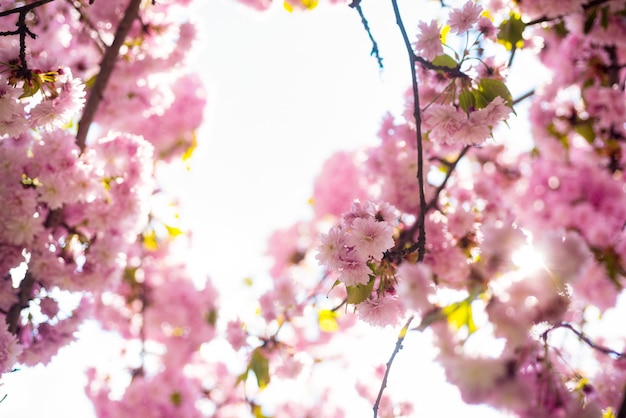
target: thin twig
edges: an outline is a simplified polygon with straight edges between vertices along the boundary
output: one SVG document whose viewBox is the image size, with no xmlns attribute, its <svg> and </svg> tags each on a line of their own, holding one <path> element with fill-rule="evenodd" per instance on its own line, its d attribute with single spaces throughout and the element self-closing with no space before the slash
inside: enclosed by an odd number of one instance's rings
<svg viewBox="0 0 626 418">
<path fill-rule="evenodd" d="M 82 117 L 78 125 L 78 129 L 76 138 L 76 142 L 81 151 L 85 150 L 87 134 L 92 123 L 98 108 L 104 96 L 104 92 L 114 68 L 120 49 L 124 42 L 139 12 L 139 7 L 142 0 L 131 0 L 117 28 L 113 43 L 107 48 L 100 65 L 100 71 L 97 76 L 91 92 L 87 100 Z"/>
<path fill-rule="evenodd" d="M 415 316 L 410 316 L 406 323 L 400 331 L 394 350 L 392 353 L 390 358 L 386 364 L 386 368 L 381 385 L 377 398 L 373 407 L 374 414 L 374 418 L 377 418 L 379 406 L 381 401 L 384 390 L 387 385 L 388 376 L 395 357 L 402 348 L 402 344 L 411 323 Z"/>
<path fill-rule="evenodd" d="M 524 100 L 534 95 L 535 94 L 535 90 L 533 89 L 525 93 L 519 97 L 513 100 L 512 105 L 514 106 L 518 104 Z"/>
<path fill-rule="evenodd" d="M 398 6 L 397 0 L 391 0 L 397 24 L 400 29 L 405 45 L 409 57 L 412 81 L 412 89 L 414 101 L 414 110 L 413 114 L 415 119 L 416 131 L 417 157 L 417 175 L 420 203 L 420 212 L 418 216 L 418 221 L 421 226 L 425 225 L 426 203 L 424 183 L 423 150 L 419 96 L 417 77 L 415 69 L 415 61 L 416 57 L 414 53 L 401 17 Z M 418 261 L 423 261 L 425 254 L 426 239 L 425 228 L 421 227 L 419 231 L 417 243 L 418 257 Z"/>
<path fill-rule="evenodd" d="M 81 0 L 76 1 L 72 0 L 65 0 L 80 14 L 80 20 L 91 30 L 92 34 L 90 37 L 93 39 L 96 46 L 102 54 L 104 54 L 107 46 L 103 39 L 101 38 L 100 33 L 91 20 L 87 14 L 84 9 L 85 6 Z"/>
<path fill-rule="evenodd" d="M 567 329 L 571 331 L 583 342 L 593 349 L 607 355 L 616 357 L 617 359 L 626 357 L 626 353 L 617 351 L 597 344 L 582 332 L 574 328 L 571 324 L 567 323 L 560 323 L 556 324 L 547 330 L 542 334 L 542 339 L 546 342 L 550 332 L 554 330 L 559 328 L 563 328 Z"/>
<path fill-rule="evenodd" d="M 466 154 L 470 150 L 471 146 L 466 145 L 461 151 L 455 160 L 449 163 L 448 164 L 448 169 L 445 176 L 443 181 L 437 188 L 432 199 L 428 203 L 426 209 L 428 211 L 436 207 L 437 206 L 438 198 L 441 193 L 445 188 L 451 176 L 459 162 Z"/>
<path fill-rule="evenodd" d="M 380 55 L 378 45 L 372 34 L 367 20 L 364 15 L 360 5 L 361 0 L 355 0 L 348 6 L 355 9 L 356 9 L 361 19 L 363 25 L 372 43 L 372 49 L 370 55 L 375 57 L 378 63 L 380 69 L 383 69 L 382 57 Z"/>
</svg>

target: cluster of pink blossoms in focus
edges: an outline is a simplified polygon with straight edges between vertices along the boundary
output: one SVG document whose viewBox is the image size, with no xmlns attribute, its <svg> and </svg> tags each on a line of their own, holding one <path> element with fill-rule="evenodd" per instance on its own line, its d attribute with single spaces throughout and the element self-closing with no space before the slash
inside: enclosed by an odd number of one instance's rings
<svg viewBox="0 0 626 418">
<path fill-rule="evenodd" d="M 395 208 L 390 205 L 384 204 L 376 205 L 369 201 L 363 204 L 357 201 L 352 206 L 349 211 L 344 214 L 341 222 L 330 229 L 328 233 L 322 236 L 320 249 L 316 259 L 329 268 L 335 270 L 340 274 L 339 279 L 347 286 L 354 286 L 367 284 L 375 274 L 373 269 L 374 265 L 382 260 L 384 253 L 394 245 L 394 224 L 397 217 Z"/>
</svg>

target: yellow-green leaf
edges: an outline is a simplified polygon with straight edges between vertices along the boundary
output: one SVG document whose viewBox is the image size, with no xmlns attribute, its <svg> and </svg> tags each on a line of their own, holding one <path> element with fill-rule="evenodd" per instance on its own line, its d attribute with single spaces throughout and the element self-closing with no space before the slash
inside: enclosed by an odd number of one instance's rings
<svg viewBox="0 0 626 418">
<path fill-rule="evenodd" d="M 361 284 L 354 286 L 346 286 L 347 294 L 347 304 L 358 304 L 366 300 L 371 294 L 373 289 L 375 278 L 371 277 L 369 282 L 365 285 Z"/>
<path fill-rule="evenodd" d="M 478 92 L 480 93 L 475 96 L 477 100 L 477 106 L 481 108 L 486 106 L 498 96 L 502 98 L 508 106 L 513 106 L 513 98 L 508 88 L 504 82 L 498 79 L 484 78 L 480 80 L 478 87 Z M 483 100 L 485 101 L 483 106 Z"/>
<path fill-rule="evenodd" d="M 269 366 L 269 362 L 268 358 L 264 355 L 261 348 L 256 348 L 252 353 L 251 359 L 249 364 L 248 369 L 253 371 L 255 374 L 257 382 L 259 389 L 263 389 L 269 384 L 270 380 Z"/>
<path fill-rule="evenodd" d="M 459 302 L 454 303 L 442 309 L 442 314 L 446 316 L 450 325 L 456 328 L 457 330 L 463 327 L 467 327 L 468 333 L 471 334 L 477 330 L 477 328 L 474 322 L 473 317 L 471 304 L 471 300 L 469 298 Z"/>
<path fill-rule="evenodd" d="M 439 67 L 443 67 L 450 68 L 452 69 L 457 68 L 458 64 L 456 60 L 452 57 L 446 54 L 442 54 L 437 56 L 432 60 L 432 64 Z"/>
<path fill-rule="evenodd" d="M 469 90 L 462 90 L 460 94 L 459 95 L 459 104 L 462 109 L 466 112 L 469 112 L 469 110 L 476 107 L 476 99 L 473 93 Z"/>
<path fill-rule="evenodd" d="M 509 50 L 523 47 L 523 34 L 526 24 L 521 19 L 521 15 L 511 11 L 509 19 L 505 20 L 501 23 L 497 37 L 498 41 L 505 46 Z"/>
<path fill-rule="evenodd" d="M 331 310 L 323 309 L 318 312 L 318 323 L 321 331 L 328 332 L 336 332 L 339 328 L 336 319 L 337 313 Z"/>
<path fill-rule="evenodd" d="M 595 133 L 593 128 L 593 124 L 591 122 L 587 121 L 588 122 L 576 124 L 575 127 L 576 132 L 584 138 L 590 144 L 594 142 L 595 138 Z"/>
</svg>

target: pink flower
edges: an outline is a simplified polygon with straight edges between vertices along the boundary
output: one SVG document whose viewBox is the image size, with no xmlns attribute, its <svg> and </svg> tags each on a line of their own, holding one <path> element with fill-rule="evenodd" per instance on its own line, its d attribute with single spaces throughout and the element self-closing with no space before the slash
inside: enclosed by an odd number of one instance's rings
<svg viewBox="0 0 626 418">
<path fill-rule="evenodd" d="M 420 32 L 417 40 L 414 45 L 418 54 L 429 60 L 433 59 L 437 56 L 443 54 L 443 48 L 440 35 L 440 31 L 436 21 L 433 20 L 429 23 L 421 22 L 417 25 Z"/>
<path fill-rule="evenodd" d="M 341 258 L 341 262 L 339 270 L 341 272 L 340 279 L 347 286 L 355 286 L 361 284 L 366 284 L 368 283 L 373 272 L 367 264 L 367 260 L 362 258 L 354 251 L 346 251 L 346 255 Z"/>
<path fill-rule="evenodd" d="M 357 164 L 354 153 L 344 152 L 337 152 L 330 157 L 324 164 L 320 173 L 316 179 L 314 185 L 312 203 L 316 218 L 320 220 L 323 216 L 330 215 L 339 216 L 344 212 L 350 208 L 350 204 L 356 199 L 364 199 L 366 196 L 366 191 L 363 180 L 364 175 L 361 168 Z M 341 181 L 334 181 L 340 177 Z"/>
<path fill-rule="evenodd" d="M 466 2 L 462 9 L 453 9 L 448 18 L 448 24 L 451 28 L 451 32 L 461 34 L 467 32 L 479 19 L 482 7 L 471 0 Z"/>
<path fill-rule="evenodd" d="M 432 278 L 432 273 L 429 267 L 422 263 L 415 263 L 404 262 L 397 268 L 397 275 L 398 281 L 397 292 L 402 301 L 407 308 L 424 312 L 432 307 L 428 297 L 434 290 Z"/>
<path fill-rule="evenodd" d="M 373 218 L 357 218 L 352 223 L 350 232 L 347 236 L 347 245 L 352 246 L 358 255 L 366 259 L 370 257 L 378 261 L 382 259 L 384 252 L 394 245 L 393 234 L 393 228 L 386 222 L 379 222 Z"/>
<path fill-rule="evenodd" d="M 423 127 L 426 131 L 430 131 L 429 138 L 436 142 L 443 143 L 450 143 L 456 136 L 468 119 L 463 112 L 450 105 L 434 104 L 424 111 L 423 118 Z"/>
<path fill-rule="evenodd" d="M 383 327 L 389 325 L 393 326 L 398 325 L 404 314 L 404 309 L 402 303 L 396 295 L 386 295 L 383 297 L 370 298 L 358 305 L 357 313 L 359 314 L 360 319 L 374 326 Z"/>
<path fill-rule="evenodd" d="M 17 361 L 18 357 L 22 352 L 22 347 L 18 342 L 15 336 L 8 331 L 8 326 L 5 322 L 5 318 L 1 316 L 1 321 L 5 325 L 0 327 L 0 375 L 11 370 Z"/>
<path fill-rule="evenodd" d="M 339 226 L 335 225 L 330 229 L 328 233 L 321 236 L 321 243 L 318 249 L 318 254 L 315 256 L 319 263 L 331 269 L 338 269 L 341 265 L 341 257 L 345 252 L 344 248 L 345 242 L 345 235 L 343 231 Z"/>
<path fill-rule="evenodd" d="M 246 344 L 247 334 L 244 329 L 244 326 L 240 320 L 234 321 L 229 321 L 227 325 L 226 334 L 226 338 L 233 348 L 236 351 L 245 346 Z"/>
</svg>

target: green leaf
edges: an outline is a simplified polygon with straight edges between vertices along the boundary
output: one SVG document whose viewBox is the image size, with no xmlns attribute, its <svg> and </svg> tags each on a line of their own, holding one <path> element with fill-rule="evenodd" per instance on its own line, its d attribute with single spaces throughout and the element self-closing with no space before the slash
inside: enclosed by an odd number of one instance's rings
<svg viewBox="0 0 626 418">
<path fill-rule="evenodd" d="M 502 22 L 499 28 L 499 32 L 497 36 L 498 41 L 502 44 L 509 50 L 513 50 L 517 48 L 521 48 L 523 45 L 523 37 L 522 35 L 525 29 L 526 25 L 521 19 L 521 15 L 512 11 L 510 14 L 510 18 Z"/>
<path fill-rule="evenodd" d="M 251 359 L 248 368 L 248 370 L 254 371 L 259 389 L 264 389 L 268 385 L 270 381 L 269 366 L 269 362 L 268 358 L 264 355 L 260 347 L 255 349 L 252 353 Z M 246 374 L 247 377 L 247 371 Z"/>
<path fill-rule="evenodd" d="M 214 327 L 216 324 L 218 317 L 218 311 L 215 309 L 211 309 L 210 311 L 206 313 L 205 318 L 206 322 L 210 325 Z"/>
<path fill-rule="evenodd" d="M 171 403 L 175 406 L 178 407 L 182 404 L 182 394 L 178 391 L 173 391 L 175 392 L 171 393 L 170 398 Z"/>
<path fill-rule="evenodd" d="M 601 8 L 601 24 L 602 28 L 606 30 L 609 24 L 609 8 L 608 6 Z"/>
<path fill-rule="evenodd" d="M 270 417 L 265 415 L 262 411 L 262 407 L 260 405 L 254 404 L 252 406 L 252 412 L 254 416 L 254 418 L 270 418 Z"/>
<path fill-rule="evenodd" d="M 479 81 L 478 90 L 479 94 L 475 94 L 476 102 L 476 106 L 479 108 L 484 108 L 497 97 L 502 97 L 502 98 L 508 106 L 512 107 L 513 103 L 513 98 L 506 84 L 502 80 L 488 78 L 484 78 Z"/>
<path fill-rule="evenodd" d="M 456 60 L 450 56 L 446 54 L 436 56 L 432 61 L 432 64 L 439 67 L 444 67 L 454 69 L 458 67 L 458 64 Z"/>
<path fill-rule="evenodd" d="M 346 286 L 347 294 L 347 304 L 358 304 L 364 301 L 371 295 L 374 285 L 375 277 L 370 276 L 370 280 L 366 285 L 360 284 L 353 286 Z"/>
<path fill-rule="evenodd" d="M 584 138 L 587 142 L 591 144 L 594 142 L 595 138 L 595 134 L 592 123 L 588 121 L 584 123 L 575 124 L 575 131 Z"/>
<path fill-rule="evenodd" d="M 476 107 L 476 99 L 474 93 L 470 90 L 462 90 L 460 94 L 459 95 L 459 104 L 462 109 L 466 112 L 470 112 L 468 111 Z"/>
<path fill-rule="evenodd" d="M 594 25 L 595 21 L 597 17 L 598 8 L 596 7 L 595 7 L 590 10 L 590 12 L 585 20 L 583 28 L 584 33 L 587 34 L 590 32 Z"/>
</svg>

